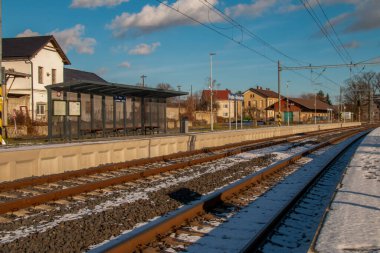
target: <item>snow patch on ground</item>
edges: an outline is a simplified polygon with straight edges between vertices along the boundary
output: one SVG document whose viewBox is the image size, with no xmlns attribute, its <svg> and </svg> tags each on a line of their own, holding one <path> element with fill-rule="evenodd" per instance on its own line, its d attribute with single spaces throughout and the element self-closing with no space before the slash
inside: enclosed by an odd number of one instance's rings
<svg viewBox="0 0 380 253">
<path fill-rule="evenodd" d="M 347 170 L 343 180 L 341 188 L 338 189 L 330 210 L 324 224 L 315 247 L 318 252 L 380 252 L 380 127 L 369 133 L 357 150 Z"/>
<path fill-rule="evenodd" d="M 191 169 L 195 172 L 189 176 L 177 177 L 174 175 L 167 177 L 154 179 L 152 182 L 158 183 L 155 186 L 146 188 L 142 187 L 138 188 L 132 192 L 124 191 L 117 191 L 121 194 L 118 198 L 110 199 L 98 205 L 96 205 L 94 209 L 89 209 L 87 208 L 81 209 L 75 213 L 66 214 L 62 216 L 58 216 L 52 221 L 44 221 L 39 224 L 28 227 L 23 226 L 13 231 L 0 231 L 0 243 L 7 243 L 23 237 L 26 237 L 34 233 L 41 233 L 53 228 L 63 222 L 82 218 L 88 215 L 96 214 L 121 205 L 135 202 L 142 199 L 148 199 L 148 193 L 157 191 L 171 186 L 180 184 L 197 178 L 206 173 L 211 173 L 227 169 L 232 166 L 238 163 L 250 160 L 257 157 L 275 153 L 277 156 L 273 159 L 273 163 L 291 156 L 298 152 L 307 148 L 312 145 L 302 146 L 290 149 L 292 145 L 288 144 L 283 144 L 274 146 L 242 153 L 234 156 L 225 158 L 209 164 L 207 170 L 201 173 L 195 169 Z M 144 224 L 138 224 L 135 228 L 139 227 Z M 129 232 L 130 231 L 126 231 L 122 234 Z M 112 193 L 107 193 L 105 194 L 109 195 Z M 259 170 L 264 168 L 258 168 Z"/>
</svg>

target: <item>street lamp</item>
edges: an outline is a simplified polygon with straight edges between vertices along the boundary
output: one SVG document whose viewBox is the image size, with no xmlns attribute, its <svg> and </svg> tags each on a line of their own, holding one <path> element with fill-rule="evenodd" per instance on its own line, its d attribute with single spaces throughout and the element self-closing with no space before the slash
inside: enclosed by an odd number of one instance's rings
<svg viewBox="0 0 380 253">
<path fill-rule="evenodd" d="M 287 104 L 286 103 L 287 111 L 287 126 L 289 126 L 289 105 L 288 92 L 289 82 L 291 81 L 287 81 L 286 86 L 287 90 L 286 88 L 286 96 L 287 100 L 286 102 Z"/>
<path fill-rule="evenodd" d="M 210 57 L 210 86 L 209 84 L 210 92 L 210 103 L 211 101 L 210 110 L 210 117 L 211 131 L 213 131 L 213 98 L 212 100 L 213 94 L 213 85 L 212 68 L 212 56 L 216 55 L 214 54 L 216 53 L 209 53 Z"/>
<path fill-rule="evenodd" d="M 181 103 L 180 96 L 178 96 L 178 119 L 180 124 L 181 119 L 180 116 L 181 116 L 180 109 L 181 104 L 180 106 Z M 181 85 L 177 85 L 178 91 L 181 91 Z"/>
</svg>

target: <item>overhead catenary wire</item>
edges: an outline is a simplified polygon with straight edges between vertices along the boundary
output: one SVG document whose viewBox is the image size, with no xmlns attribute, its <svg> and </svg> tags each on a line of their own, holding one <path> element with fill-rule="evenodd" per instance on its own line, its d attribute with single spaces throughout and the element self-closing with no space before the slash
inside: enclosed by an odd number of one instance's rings
<svg viewBox="0 0 380 253">
<path fill-rule="evenodd" d="M 303 62 L 288 55 L 275 47 L 268 42 L 267 42 L 259 36 L 255 34 L 228 15 L 221 10 L 219 8 L 208 2 L 208 0 L 197 0 L 199 1 L 209 8 L 209 9 L 214 11 L 217 15 L 225 20 L 235 27 L 239 27 L 241 30 L 246 32 L 251 37 L 261 43 L 265 46 L 273 50 L 288 59 L 294 62 L 298 65 L 301 66 Z M 321 75 L 328 81 L 333 83 L 334 85 L 338 85 L 337 83 L 332 80 L 328 78 L 323 76 L 323 72 L 325 71 L 319 72 L 321 73 L 316 72 L 320 77 Z M 293 70 L 290 71 L 292 72 L 303 78 L 307 80 L 309 80 L 309 78 Z"/>
<path fill-rule="evenodd" d="M 217 33 L 221 36 L 226 38 L 232 41 L 261 56 L 273 63 L 277 63 L 278 62 L 273 59 L 272 59 L 266 55 L 252 48 L 240 41 L 238 41 L 231 37 L 219 31 L 211 26 L 204 23 L 192 17 L 168 4 L 166 1 L 158 0 L 156 0 L 156 1 L 177 12 L 195 22 Z"/>
<path fill-rule="evenodd" d="M 341 47 L 344 51 L 348 57 L 348 58 L 352 63 L 352 58 L 350 54 L 347 50 L 343 43 L 342 42 L 330 20 L 327 15 L 319 0 L 314 0 L 316 1 L 318 5 L 329 25 Z"/>
<path fill-rule="evenodd" d="M 290 56 L 287 54 L 283 52 L 256 34 L 251 31 L 247 28 L 225 13 L 217 7 L 210 3 L 206 0 L 197 0 L 199 1 L 211 10 L 213 10 L 216 14 L 235 27 L 240 29 L 248 34 L 249 36 L 265 46 L 281 55 L 286 58 L 298 64 L 302 63 L 302 61 Z"/>
<path fill-rule="evenodd" d="M 332 39 L 330 38 L 329 33 L 324 26 L 312 7 L 308 1 L 309 0 L 298 0 L 301 2 L 305 9 L 312 18 L 315 23 L 316 23 L 323 35 L 324 35 L 331 45 L 343 62 L 346 63 L 350 61 L 350 59 L 347 60 L 343 55 L 340 49 Z"/>
<path fill-rule="evenodd" d="M 169 4 L 165 1 L 160 0 L 156 0 L 156 1 L 174 11 L 182 15 L 196 23 L 197 23 L 215 32 L 219 35 L 230 40 L 239 45 L 247 49 L 264 58 L 273 63 L 277 64 L 277 61 L 264 54 L 240 41 L 239 41 L 228 35 L 218 30 L 210 25 L 204 23 L 196 19 L 174 7 Z M 210 8 L 218 11 L 218 15 L 224 17 L 222 18 L 237 27 L 245 31 L 250 34 L 250 36 L 255 38 L 268 47 L 287 58 L 293 61 L 297 62 L 298 65 L 300 65 L 300 61 L 282 52 L 258 36 L 251 32 L 243 26 L 227 15 L 220 10 L 215 7 L 211 4 L 207 2 L 207 0 L 202 1 L 207 4 Z M 299 76 L 307 80 L 311 79 L 297 72 L 292 69 L 288 68 L 287 70 L 289 70 Z M 323 75 L 320 75 L 324 78 L 333 84 L 338 85 L 336 82 L 328 78 Z"/>
</svg>

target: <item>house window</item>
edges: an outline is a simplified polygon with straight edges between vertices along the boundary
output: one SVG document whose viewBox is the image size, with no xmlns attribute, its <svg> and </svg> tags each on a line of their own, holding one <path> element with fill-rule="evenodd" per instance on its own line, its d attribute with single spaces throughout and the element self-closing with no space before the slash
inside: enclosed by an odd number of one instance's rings
<svg viewBox="0 0 380 253">
<path fill-rule="evenodd" d="M 36 113 L 38 115 L 45 115 L 46 104 L 40 103 L 37 104 Z"/>
<path fill-rule="evenodd" d="M 271 100 L 269 100 L 269 106 L 273 104 L 273 101 Z"/>
<path fill-rule="evenodd" d="M 251 101 L 248 101 L 248 107 L 251 107 Z"/>
<path fill-rule="evenodd" d="M 223 107 L 224 108 L 228 108 L 228 104 L 224 104 Z"/>
<path fill-rule="evenodd" d="M 39 65 L 38 70 L 38 83 L 43 84 L 43 67 L 40 67 Z"/>
<path fill-rule="evenodd" d="M 263 100 L 260 100 L 260 107 L 258 108 L 263 108 Z"/>
<path fill-rule="evenodd" d="M 223 113 L 223 116 L 226 117 L 228 116 L 228 113 Z"/>
<path fill-rule="evenodd" d="M 52 74 L 51 72 L 52 76 L 52 84 L 55 84 L 56 82 L 56 69 L 52 69 Z"/>
</svg>

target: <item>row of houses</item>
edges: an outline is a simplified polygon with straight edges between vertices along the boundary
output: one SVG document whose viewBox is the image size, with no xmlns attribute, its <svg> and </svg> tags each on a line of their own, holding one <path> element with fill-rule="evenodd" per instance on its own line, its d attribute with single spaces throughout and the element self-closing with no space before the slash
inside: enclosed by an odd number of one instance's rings
<svg viewBox="0 0 380 253">
<path fill-rule="evenodd" d="M 247 119 L 258 121 L 269 122 L 277 120 L 276 116 L 279 108 L 279 97 L 278 93 L 267 88 L 259 86 L 255 88 L 251 88 L 242 93 L 243 101 L 230 100 L 230 95 L 233 93 L 229 90 L 213 90 L 213 99 L 217 105 L 215 109 L 216 111 L 216 116 L 222 121 L 226 121 L 230 119 L 240 118 L 242 116 Z M 301 123 L 310 122 L 316 119 L 319 121 L 328 121 L 332 120 L 334 109 L 334 107 L 326 103 L 319 100 L 287 97 L 281 96 L 281 120 L 297 123 Z M 210 90 L 203 90 L 201 99 L 206 100 L 210 100 Z"/>
<path fill-rule="evenodd" d="M 3 56 L 2 65 L 4 69 L 6 88 L 6 110 L 4 118 L 7 118 L 7 112 L 11 116 L 18 112 L 25 114 L 34 121 L 47 121 L 47 106 L 48 100 L 46 86 L 52 84 L 82 80 L 100 83 L 107 83 L 107 81 L 94 73 L 67 68 L 71 63 L 59 44 L 53 36 L 36 36 L 34 37 L 10 38 L 3 38 Z M 250 88 L 241 95 L 239 100 L 231 99 L 233 93 L 229 90 L 214 90 L 212 94 L 214 100 L 217 105 L 214 112 L 217 119 L 226 120 L 241 117 L 264 121 L 271 121 L 275 120 L 275 112 L 278 107 L 278 93 L 267 88 L 259 86 L 255 88 Z M 289 98 L 288 107 L 281 100 L 281 105 L 283 113 L 283 119 L 288 118 L 294 121 L 310 121 L 312 117 L 316 117 L 327 118 L 332 107 L 318 100 L 315 106 L 313 101 L 296 98 Z M 208 90 L 203 90 L 201 99 L 205 100 L 210 99 L 212 93 Z M 208 121 L 207 113 L 205 111 L 201 119 Z M 178 117 L 181 113 L 181 108 Z"/>
</svg>

